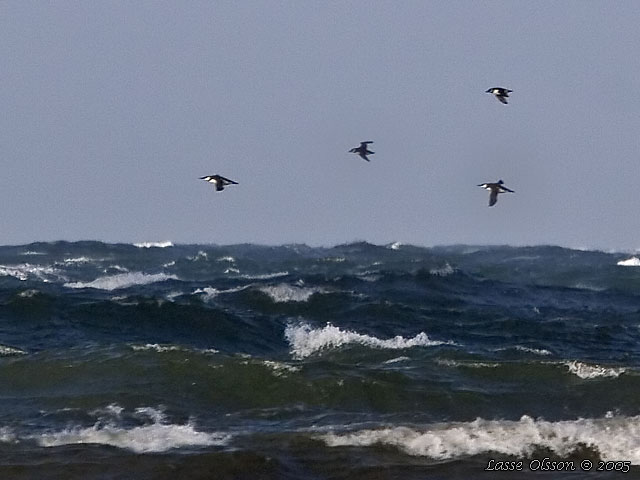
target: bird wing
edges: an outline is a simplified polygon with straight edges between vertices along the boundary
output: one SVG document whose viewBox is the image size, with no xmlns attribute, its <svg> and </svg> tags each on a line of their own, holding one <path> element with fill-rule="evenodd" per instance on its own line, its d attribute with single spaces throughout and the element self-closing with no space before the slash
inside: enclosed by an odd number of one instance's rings
<svg viewBox="0 0 640 480">
<path fill-rule="evenodd" d="M 490 196 L 489 202 L 489 206 L 492 206 L 496 204 L 498 195 L 498 191 L 494 189 L 492 189 Z"/>
<path fill-rule="evenodd" d="M 505 96 L 501 95 L 496 95 L 496 97 L 500 102 L 504 104 L 508 104 L 508 102 Z"/>
<path fill-rule="evenodd" d="M 365 152 L 360 152 L 359 155 L 360 157 L 369 162 L 370 161 L 367 157 L 367 153 Z"/>
<path fill-rule="evenodd" d="M 515 193 L 514 191 L 506 187 L 502 186 L 501 185 L 500 189 L 506 192 Z"/>
<path fill-rule="evenodd" d="M 224 177 L 220 176 L 217 177 L 224 183 L 227 184 L 238 184 L 238 183 L 234 181 Z"/>
</svg>

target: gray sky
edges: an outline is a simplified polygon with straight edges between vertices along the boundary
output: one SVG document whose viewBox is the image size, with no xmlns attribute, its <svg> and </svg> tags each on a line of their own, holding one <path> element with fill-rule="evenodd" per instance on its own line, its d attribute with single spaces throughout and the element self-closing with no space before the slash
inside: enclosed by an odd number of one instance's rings
<svg viewBox="0 0 640 480">
<path fill-rule="evenodd" d="M 357 240 L 381 243 L 396 241 L 425 245 L 461 243 L 544 244 L 610 249 L 640 249 L 640 2 L 472 1 L 189 1 L 5 1 L 0 1 L 0 143 L 2 163 L 0 186 L 0 245 L 52 240 L 159 241 L 217 243 L 303 243 L 327 245 Z M 497 206 L 488 208 L 488 194 L 476 184 L 501 179 L 517 193 L 501 195 Z M 197 177 L 218 173 L 240 182 L 220 193 Z M 374 140 L 370 164 L 347 151 L 363 140 Z M 515 90 L 507 107 L 484 91 L 496 85 Z"/>
</svg>

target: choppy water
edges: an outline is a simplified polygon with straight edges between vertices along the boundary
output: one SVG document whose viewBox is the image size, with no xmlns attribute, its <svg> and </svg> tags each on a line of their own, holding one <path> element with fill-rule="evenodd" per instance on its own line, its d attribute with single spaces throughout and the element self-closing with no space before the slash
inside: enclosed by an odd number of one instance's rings
<svg viewBox="0 0 640 480">
<path fill-rule="evenodd" d="M 596 471 L 598 461 L 629 461 L 632 475 L 640 472 L 640 260 L 632 255 L 563 249 L 556 247 L 447 247 L 425 248 L 396 244 L 382 247 L 360 242 L 326 249 L 296 245 L 275 247 L 150 244 L 56 243 L 0 247 L 0 478 L 341 478 L 496 478 L 500 473 L 484 471 L 490 460 L 524 461 L 523 473 L 510 472 L 501 478 L 530 477 L 531 461 L 573 461 L 580 475 L 580 462 L 588 458 L 595 467 L 585 478 L 618 478 L 619 472 Z M 545 478 L 561 478 L 562 473 L 544 472 Z"/>
</svg>

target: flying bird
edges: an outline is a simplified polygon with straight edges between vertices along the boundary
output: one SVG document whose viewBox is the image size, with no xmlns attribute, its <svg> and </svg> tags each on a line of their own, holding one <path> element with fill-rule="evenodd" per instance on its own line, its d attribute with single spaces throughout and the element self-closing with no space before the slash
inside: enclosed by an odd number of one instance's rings
<svg viewBox="0 0 640 480">
<path fill-rule="evenodd" d="M 506 104 L 508 103 L 507 98 L 509 97 L 509 93 L 510 93 L 514 92 L 512 90 L 500 87 L 494 87 L 487 90 L 486 89 L 486 93 L 490 93 L 494 95 L 501 103 Z"/>
<path fill-rule="evenodd" d="M 359 154 L 360 157 L 369 162 L 370 161 L 367 155 L 372 154 L 376 153 L 375 152 L 368 150 L 368 144 L 375 143 L 372 141 L 363 141 L 365 142 L 361 142 L 359 147 L 352 148 L 352 149 L 348 151 L 351 153 L 355 153 Z"/>
<path fill-rule="evenodd" d="M 217 191 L 222 191 L 225 186 L 232 184 L 237 184 L 239 183 L 219 175 L 210 175 L 202 177 L 199 178 L 215 185 Z"/>
<path fill-rule="evenodd" d="M 487 183 L 479 184 L 478 186 L 490 191 L 489 205 L 490 207 L 496 204 L 498 197 L 498 193 L 505 193 L 509 192 L 511 193 L 515 193 L 514 191 L 507 188 L 502 185 L 504 184 L 503 180 L 500 180 L 496 183 Z"/>
</svg>

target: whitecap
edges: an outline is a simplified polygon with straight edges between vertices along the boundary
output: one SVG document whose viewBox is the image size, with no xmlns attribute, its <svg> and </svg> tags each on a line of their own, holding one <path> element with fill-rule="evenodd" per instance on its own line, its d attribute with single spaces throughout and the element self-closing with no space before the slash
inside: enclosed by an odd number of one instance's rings
<svg viewBox="0 0 640 480">
<path fill-rule="evenodd" d="M 65 265 L 82 264 L 91 263 L 95 261 L 99 261 L 101 260 L 92 259 L 88 257 L 83 256 L 81 257 L 75 257 L 65 258 L 62 263 Z"/>
<path fill-rule="evenodd" d="M 348 330 L 343 330 L 329 323 L 324 328 L 314 329 L 309 324 L 289 324 L 285 330 L 285 336 L 291 347 L 291 352 L 295 359 L 305 358 L 319 351 L 334 349 L 351 344 L 358 344 L 372 348 L 387 349 L 404 349 L 416 347 L 426 347 L 453 343 L 432 340 L 423 332 L 418 333 L 415 337 L 407 338 L 399 336 L 389 339 L 382 339 Z"/>
<path fill-rule="evenodd" d="M 192 422 L 184 424 L 166 424 L 162 415 L 156 415 L 152 424 L 128 428 L 112 423 L 102 426 L 101 421 L 90 427 L 69 427 L 61 431 L 29 436 L 43 447 L 54 447 L 67 445 L 88 444 L 94 444 L 107 445 L 132 451 L 136 453 L 148 453 L 165 452 L 174 449 L 192 447 L 222 446 L 228 443 L 231 435 L 218 432 L 205 432 L 197 430 Z"/>
<path fill-rule="evenodd" d="M 449 359 L 436 359 L 436 363 L 448 367 L 457 368 L 461 367 L 470 368 L 497 368 L 501 365 L 499 363 L 489 362 L 458 361 Z"/>
<path fill-rule="evenodd" d="M 67 280 L 56 268 L 49 266 L 42 266 L 25 263 L 24 264 L 12 265 L 0 265 L 0 276 L 12 276 L 22 281 L 27 281 L 31 276 L 46 283 L 57 280 Z"/>
<path fill-rule="evenodd" d="M 202 251 L 198 251 L 196 255 L 192 256 L 187 256 L 187 259 L 194 262 L 201 260 L 208 260 L 208 255 L 206 252 Z"/>
<path fill-rule="evenodd" d="M 246 289 L 250 287 L 250 285 L 244 285 L 246 286 L 241 286 L 224 290 L 220 290 L 213 287 L 209 287 L 199 288 L 192 292 L 193 295 L 202 295 L 202 300 L 207 302 L 212 300 L 221 294 L 232 293 L 238 292 Z"/>
<path fill-rule="evenodd" d="M 399 426 L 380 429 L 371 429 L 339 434 L 333 433 L 325 434 L 319 437 L 330 447 L 365 447 L 377 445 L 387 445 L 395 447 L 406 454 L 414 456 L 422 456 L 438 460 L 446 460 L 490 453 L 520 457 L 531 456 L 538 447 L 548 449 L 560 457 L 566 457 L 586 446 L 597 451 L 603 460 L 629 460 L 633 464 L 640 464 L 640 416 L 629 417 L 608 415 L 603 418 L 569 420 L 552 422 L 524 416 L 518 421 L 477 419 L 472 422 L 438 424 L 422 429 Z"/>
<path fill-rule="evenodd" d="M 163 273 L 153 274 L 147 274 L 140 272 L 132 272 L 113 275 L 112 276 L 100 277 L 90 282 L 80 282 L 64 283 L 65 287 L 78 289 L 81 288 L 91 288 L 111 291 L 113 290 L 127 288 L 138 285 L 144 285 L 171 280 L 176 280 L 179 278 L 174 275 L 168 275 Z"/>
<path fill-rule="evenodd" d="M 26 355 L 27 352 L 23 350 L 17 348 L 1 345 L 0 346 L 0 357 L 5 356 Z"/>
<path fill-rule="evenodd" d="M 536 354 L 534 355 L 547 356 L 552 355 L 552 352 L 546 349 L 541 349 L 519 345 L 507 347 L 497 349 L 494 351 L 504 351 L 514 349 L 522 352 Z"/>
<path fill-rule="evenodd" d="M 300 367 L 276 361 L 265 360 L 261 363 L 272 371 L 274 376 L 283 377 L 281 376 L 286 376 L 287 373 L 292 373 L 300 371 Z"/>
<path fill-rule="evenodd" d="M 616 378 L 627 371 L 622 367 L 617 368 L 611 367 L 605 367 L 598 365 L 591 365 L 573 360 L 564 364 L 568 367 L 569 372 L 583 379 L 608 378 Z"/>
<path fill-rule="evenodd" d="M 195 352 L 203 354 L 216 354 L 220 351 L 212 348 L 208 349 L 193 349 L 177 345 L 167 344 L 169 345 L 157 344 L 145 344 L 143 345 L 130 345 L 131 349 L 137 352 L 144 352 L 153 351 L 158 353 L 177 352 Z"/>
<path fill-rule="evenodd" d="M 243 278 L 253 280 L 266 280 L 270 279 L 277 278 L 289 275 L 289 271 L 281 271 L 283 272 L 278 272 L 262 274 L 258 274 L 252 275 L 247 274 L 240 276 Z"/>
<path fill-rule="evenodd" d="M 448 263 L 447 263 L 442 267 L 430 269 L 429 273 L 432 275 L 436 276 L 445 277 L 451 275 L 455 273 L 455 269 Z"/>
<path fill-rule="evenodd" d="M 273 286 L 264 286 L 259 288 L 260 291 L 268 295 L 275 303 L 298 302 L 307 302 L 315 293 L 324 293 L 323 289 L 316 287 L 300 287 L 287 284 L 281 284 Z"/>
<path fill-rule="evenodd" d="M 164 241 L 160 242 L 146 242 L 136 243 L 132 244 L 136 247 L 141 248 L 163 248 L 172 247 L 175 245 L 170 241 Z"/>
<path fill-rule="evenodd" d="M 217 262 L 225 262 L 234 263 L 235 261 L 234 257 L 230 256 L 224 256 L 216 259 Z"/>
<path fill-rule="evenodd" d="M 618 261 L 617 264 L 619 266 L 627 266 L 636 267 L 640 266 L 640 258 L 636 257 L 631 257 L 631 258 L 624 260 Z"/>
<path fill-rule="evenodd" d="M 384 361 L 383 364 L 390 365 L 388 364 L 393 364 L 403 362 L 412 360 L 410 359 L 412 358 L 405 356 L 399 356 L 401 357 L 397 357 Z"/>
</svg>

